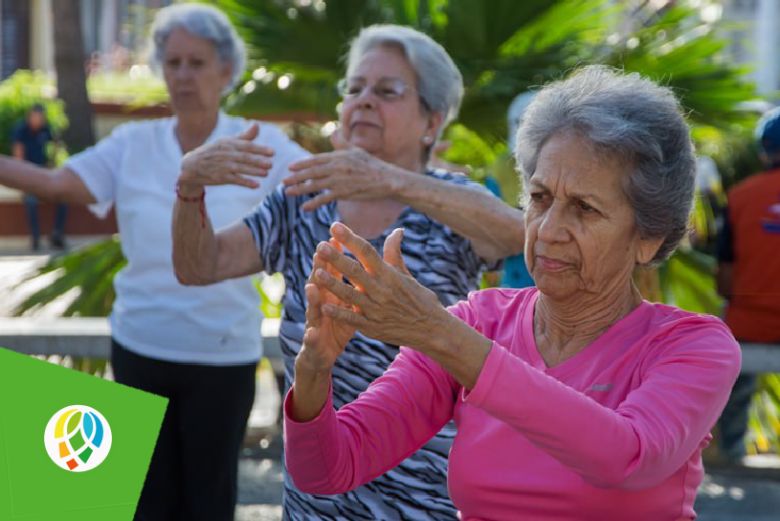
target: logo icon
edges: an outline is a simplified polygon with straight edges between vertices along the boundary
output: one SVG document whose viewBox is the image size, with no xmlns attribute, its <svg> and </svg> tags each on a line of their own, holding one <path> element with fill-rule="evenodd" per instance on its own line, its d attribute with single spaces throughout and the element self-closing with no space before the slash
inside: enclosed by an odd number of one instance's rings
<svg viewBox="0 0 780 521">
<path fill-rule="evenodd" d="M 83 472 L 93 469 L 101 464 L 106 458 L 110 450 L 112 442 L 112 436 L 110 427 L 104 416 L 96 410 L 88 406 L 80 405 L 71 405 L 61 409 L 52 416 L 46 427 L 44 435 L 44 443 L 48 454 L 52 461 L 59 467 L 72 472 Z"/>
</svg>

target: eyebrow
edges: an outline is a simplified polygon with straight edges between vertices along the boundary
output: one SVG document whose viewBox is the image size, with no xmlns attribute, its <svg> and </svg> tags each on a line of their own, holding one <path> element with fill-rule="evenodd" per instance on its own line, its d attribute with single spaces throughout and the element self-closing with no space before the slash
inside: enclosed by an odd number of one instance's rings
<svg viewBox="0 0 780 521">
<path fill-rule="evenodd" d="M 383 76 L 379 78 L 378 78 L 377 82 L 379 82 L 389 80 L 399 80 L 405 83 L 407 81 L 400 77 Z M 352 75 L 354 76 L 349 76 L 345 79 L 350 80 L 357 80 L 366 81 L 366 78 L 363 76 L 356 76 Z"/>
<path fill-rule="evenodd" d="M 584 201 L 587 200 L 593 201 L 597 205 L 602 207 L 606 207 L 606 204 L 598 195 L 590 193 L 570 193 L 567 195 L 571 198 L 579 199 Z M 553 192 L 543 183 L 537 180 L 532 179 L 528 182 L 534 186 L 542 189 L 549 193 Z"/>
</svg>

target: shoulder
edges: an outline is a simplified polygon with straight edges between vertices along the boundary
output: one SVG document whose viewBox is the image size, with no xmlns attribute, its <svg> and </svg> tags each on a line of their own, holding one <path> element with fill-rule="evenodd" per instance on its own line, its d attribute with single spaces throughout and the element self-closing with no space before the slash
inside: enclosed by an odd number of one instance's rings
<svg viewBox="0 0 780 521">
<path fill-rule="evenodd" d="M 117 126 L 113 129 L 109 135 L 110 139 L 138 139 L 147 136 L 152 137 L 170 126 L 172 122 L 171 118 L 160 118 L 158 119 L 153 119 L 127 122 Z"/>
<path fill-rule="evenodd" d="M 696 354 L 712 358 L 717 358 L 729 363 L 739 365 L 741 357 L 740 347 L 730 330 L 722 320 L 711 315 L 688 312 L 669 305 L 645 303 L 647 316 L 640 317 L 645 324 L 645 331 L 650 342 L 652 358 L 678 358 Z"/>
<path fill-rule="evenodd" d="M 12 134 L 14 139 L 23 139 L 27 132 L 27 128 L 26 123 L 22 121 L 15 124 L 12 129 Z"/>
</svg>

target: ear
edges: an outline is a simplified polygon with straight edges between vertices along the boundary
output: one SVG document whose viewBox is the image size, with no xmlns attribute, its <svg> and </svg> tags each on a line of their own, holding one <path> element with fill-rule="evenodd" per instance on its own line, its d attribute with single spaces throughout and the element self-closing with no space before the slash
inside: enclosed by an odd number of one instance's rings
<svg viewBox="0 0 780 521">
<path fill-rule="evenodd" d="M 228 86 L 231 80 L 232 76 L 233 68 L 231 64 L 227 63 L 223 63 L 221 71 L 221 77 L 223 84 L 223 89 Z"/>
<path fill-rule="evenodd" d="M 650 262 L 654 258 L 660 247 L 664 243 L 664 238 L 643 239 L 639 238 L 637 241 L 636 256 L 635 262 L 640 265 L 644 265 Z"/>
<path fill-rule="evenodd" d="M 440 112 L 430 112 L 428 116 L 428 120 L 425 135 L 431 137 L 433 142 L 438 138 L 441 127 L 444 121 L 444 115 Z"/>
</svg>

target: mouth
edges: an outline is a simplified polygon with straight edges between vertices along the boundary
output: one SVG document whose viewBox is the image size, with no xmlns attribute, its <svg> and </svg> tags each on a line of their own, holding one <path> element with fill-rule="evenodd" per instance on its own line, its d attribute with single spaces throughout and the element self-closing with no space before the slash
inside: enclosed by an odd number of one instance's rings
<svg viewBox="0 0 780 521">
<path fill-rule="evenodd" d="M 547 271 L 556 272 L 565 270 L 572 267 L 572 263 L 566 262 L 562 260 L 538 255 L 536 257 L 536 264 L 543 269 Z"/>
<path fill-rule="evenodd" d="M 377 129 L 382 128 L 378 125 L 373 123 L 362 121 L 356 121 L 358 122 L 354 122 L 350 125 L 350 129 L 355 130 L 353 129 L 360 128 L 373 128 Z"/>
</svg>

